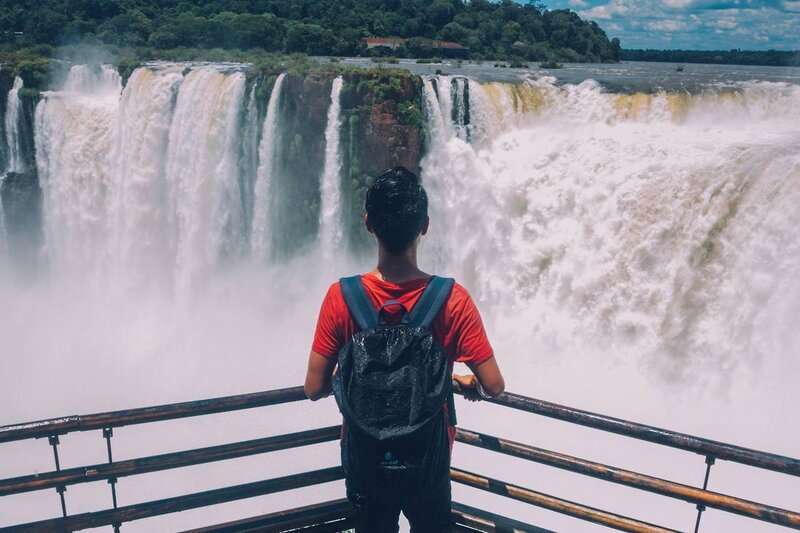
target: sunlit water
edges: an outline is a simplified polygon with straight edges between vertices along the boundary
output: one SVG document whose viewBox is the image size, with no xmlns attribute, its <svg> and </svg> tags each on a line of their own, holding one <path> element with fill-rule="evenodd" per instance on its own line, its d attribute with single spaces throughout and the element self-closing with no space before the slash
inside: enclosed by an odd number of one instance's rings
<svg viewBox="0 0 800 533">
<path fill-rule="evenodd" d="M 707 67 L 701 90 L 661 92 L 652 79 L 664 73 L 656 67 L 640 75 L 646 88 L 613 92 L 613 82 L 543 77 L 530 71 L 513 84 L 455 70 L 424 78 L 429 143 L 421 175 L 431 197 L 431 230 L 421 245 L 422 268 L 456 277 L 477 299 L 510 391 L 794 457 L 800 445 L 797 377 L 800 373 L 800 286 L 796 274 L 800 268 L 800 88 L 794 80 L 719 75 L 717 67 Z M 198 65 L 186 75 L 183 65 L 138 69 L 124 87 L 113 69 L 74 69 L 62 90 L 46 94 L 36 113 L 37 163 L 43 187 L 45 242 L 40 256 L 41 279 L 23 284 L 4 274 L 0 286 L 1 404 L 0 424 L 277 388 L 301 383 L 319 305 L 327 287 L 338 276 L 371 268 L 339 251 L 334 218 L 342 216 L 335 184 L 339 83 L 333 85 L 328 116 L 326 165 L 320 183 L 324 205 L 319 243 L 292 259 L 275 264 L 270 246 L 281 225 L 271 221 L 273 159 L 283 78 L 276 81 L 263 124 L 252 125 L 253 103 L 238 68 Z M 462 426 L 693 485 L 702 484 L 704 458 L 498 408 L 459 403 Z M 115 458 L 123 459 L 316 427 L 339 420 L 333 400 L 115 430 Z M 681 530 L 694 527 L 694 506 L 457 445 L 453 464 L 531 488 Z M 311 448 L 119 480 L 120 505 L 336 465 L 336 443 Z M 338 483 L 130 524 L 125 530 L 162 531 L 193 527 L 342 496 Z M 720 462 L 713 468 L 710 489 L 797 510 L 798 480 Z M 594 531 L 598 527 L 457 486 L 454 499 L 560 531 Z M 58 495 L 52 491 L 0 498 L 2 525 L 59 515 Z M 3 445 L 0 478 L 53 469 L 46 441 Z M 99 432 L 62 437 L 62 467 L 104 461 L 104 445 Z M 66 498 L 71 514 L 111 506 L 107 484 L 70 487 Z M 770 531 L 777 528 L 711 511 L 703 517 L 704 531 Z M 624 85 L 632 73 L 611 65 L 599 73 Z"/>
</svg>

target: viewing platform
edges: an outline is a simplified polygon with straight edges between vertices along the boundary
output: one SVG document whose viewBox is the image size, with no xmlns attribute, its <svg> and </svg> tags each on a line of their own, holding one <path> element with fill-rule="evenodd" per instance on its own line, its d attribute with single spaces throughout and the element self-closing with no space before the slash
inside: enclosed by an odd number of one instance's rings
<svg viewBox="0 0 800 533">
<path fill-rule="evenodd" d="M 55 467 L 53 471 L 0 480 L 0 496 L 54 489 L 58 493 L 62 517 L 0 528 L 4 532 L 35 532 L 74 531 L 111 525 L 117 532 L 127 522 L 344 479 L 343 469 L 339 465 L 265 480 L 118 507 L 116 485 L 120 478 L 339 440 L 341 425 L 336 425 L 294 433 L 120 461 L 113 460 L 112 445 L 113 428 L 256 408 L 306 400 L 302 386 L 277 390 L 95 414 L 70 416 L 0 427 L 0 443 L 46 438 L 52 448 Z M 706 507 L 793 529 L 800 529 L 800 513 L 708 490 L 708 483 L 715 461 L 730 461 L 791 476 L 800 476 L 800 460 L 575 409 L 507 392 L 489 403 L 705 456 L 704 486 L 696 487 L 611 466 L 458 427 L 456 437 L 457 442 L 694 504 L 698 514 L 693 531 L 699 531 Z M 620 531 L 637 532 L 675 532 L 671 529 L 579 503 L 454 467 L 450 469 L 452 481 Z M 345 498 L 191 530 L 195 533 L 268 531 L 339 532 L 352 528 L 353 508 Z M 62 470 L 59 459 L 59 436 L 86 431 L 101 431 L 106 443 L 108 462 Z M 508 532 L 546 532 L 550 530 L 507 518 L 496 513 L 453 502 L 452 513 L 455 531 Z M 112 508 L 69 515 L 65 493 L 68 486 L 104 480 L 110 484 Z"/>
</svg>

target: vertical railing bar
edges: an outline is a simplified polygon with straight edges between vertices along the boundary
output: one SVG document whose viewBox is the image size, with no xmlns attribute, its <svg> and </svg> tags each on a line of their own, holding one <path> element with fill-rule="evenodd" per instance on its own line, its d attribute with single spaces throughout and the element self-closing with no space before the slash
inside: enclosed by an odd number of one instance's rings
<svg viewBox="0 0 800 533">
<path fill-rule="evenodd" d="M 108 461 L 109 464 L 113 463 L 111 439 L 113 436 L 113 428 L 110 427 L 102 429 L 102 435 L 106 442 Z M 107 480 L 111 488 L 113 508 L 116 509 L 118 508 L 116 489 L 117 477 L 112 477 Z M 115 533 L 119 533 L 121 525 L 120 523 L 112 524 Z"/>
<path fill-rule="evenodd" d="M 52 446 L 54 459 L 55 463 L 56 471 L 61 471 L 58 451 L 59 439 L 58 435 L 52 435 L 48 437 L 48 443 Z M 63 485 L 55 487 L 58 494 L 59 494 L 63 518 L 67 516 L 66 506 L 64 492 L 68 489 Z"/>
<path fill-rule="evenodd" d="M 707 490 L 710 474 L 711 468 L 715 463 L 715 457 L 710 455 L 705 457 L 705 462 L 707 466 L 706 469 L 703 486 L 703 490 Z M 705 505 L 697 504 L 696 509 L 697 507 L 698 512 L 694 529 L 694 533 L 698 533 L 702 515 L 706 508 Z"/>
</svg>

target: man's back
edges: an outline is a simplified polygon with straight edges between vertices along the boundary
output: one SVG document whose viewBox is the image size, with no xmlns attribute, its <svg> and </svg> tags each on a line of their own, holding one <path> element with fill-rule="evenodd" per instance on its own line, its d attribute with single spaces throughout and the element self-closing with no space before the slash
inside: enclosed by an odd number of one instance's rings
<svg viewBox="0 0 800 533">
<path fill-rule="evenodd" d="M 395 324 L 420 301 L 432 277 L 418 269 L 416 253 L 420 238 L 428 231 L 427 196 L 417 177 L 402 167 L 395 167 L 378 176 L 367 193 L 365 224 L 368 232 L 376 234 L 378 249 L 378 266 L 355 281 L 362 299 L 357 309 L 348 306 L 354 299 L 344 296 L 339 282 L 331 286 L 322 304 L 309 360 L 304 390 L 310 399 L 317 400 L 330 394 L 332 377 L 338 361 L 350 379 L 353 338 L 361 334 L 359 325 L 365 326 L 364 314 L 383 308 L 386 324 Z M 346 425 L 343 435 L 342 455 L 349 498 L 356 506 L 356 532 L 361 533 L 396 532 L 400 510 L 408 517 L 413 532 L 446 532 L 451 530 L 449 467 L 454 431 L 444 398 L 427 420 L 437 425 L 430 432 L 437 444 L 430 447 L 441 452 L 434 461 L 429 455 L 420 461 L 417 453 L 403 455 L 404 448 L 390 447 L 389 453 L 375 454 L 374 442 L 364 438 L 353 425 Z M 439 350 L 432 358 L 442 363 L 430 371 L 449 389 L 450 376 L 460 384 L 463 390 L 498 396 L 505 386 L 476 307 L 465 289 L 456 283 L 431 322 L 428 336 Z M 457 361 L 466 363 L 476 375 L 464 376 L 452 375 L 452 364 Z M 396 393 L 387 405 L 414 401 L 407 396 Z M 337 400 L 342 404 L 344 392 L 343 378 L 337 377 Z M 379 385 L 384 375 L 380 372 L 370 377 Z M 372 352 L 360 352 L 364 361 L 372 360 Z M 390 343 L 383 343 L 383 349 L 391 351 Z M 398 472 L 397 484 L 389 479 Z M 416 478 L 428 480 L 424 483 L 414 482 Z"/>
</svg>

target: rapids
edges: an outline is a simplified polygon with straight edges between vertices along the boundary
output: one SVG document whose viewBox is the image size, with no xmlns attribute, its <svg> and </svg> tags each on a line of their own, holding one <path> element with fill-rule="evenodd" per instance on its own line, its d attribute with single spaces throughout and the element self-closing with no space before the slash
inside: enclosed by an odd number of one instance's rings
<svg viewBox="0 0 800 533">
<path fill-rule="evenodd" d="M 420 175 L 430 195 L 431 228 L 421 247 L 421 268 L 457 277 L 478 302 L 510 391 L 794 457 L 800 441 L 796 410 L 800 400 L 800 280 L 800 84 L 741 80 L 695 92 L 613 93 L 592 80 L 565 84 L 547 76 L 512 83 L 435 74 L 422 79 L 428 144 Z M 340 100 L 347 82 L 334 78 L 328 103 L 324 169 L 319 178 L 319 229 L 312 245 L 286 260 L 274 251 L 280 188 L 274 187 L 286 74 L 277 77 L 266 102 L 258 102 L 241 69 L 215 65 L 153 65 L 135 70 L 125 86 L 114 68 L 74 66 L 62 88 L 44 94 L 34 114 L 35 162 L 42 189 L 44 242 L 38 258 L 41 274 L 35 282 L 16 282 L 9 265 L 0 266 L 1 424 L 282 387 L 301 382 L 319 304 L 329 284 L 339 276 L 371 266 L 344 251 L 341 161 Z M 692 484 L 702 482 L 703 458 L 481 405 L 463 405 L 459 417 L 465 427 Z M 694 524 L 695 507 L 457 446 L 454 464 L 566 498 L 684 530 Z M 154 440 L 154 428 L 126 428 L 114 433 L 121 459 L 137 456 L 308 428 L 337 420 L 336 407 L 329 401 L 300 409 L 289 406 L 206 421 L 184 421 Z M 327 466 L 338 460 L 333 443 L 306 455 L 290 452 L 215 465 L 121 480 L 118 490 L 127 503 Z M 125 529 L 147 531 L 193 527 L 338 496 L 338 485 L 133 523 Z M 788 508 L 796 507 L 797 481 L 721 464 L 712 471 L 712 489 Z M 558 530 L 595 531 L 592 526 L 455 486 L 456 499 Z M 56 515 L 55 495 L 10 496 L 0 500 L 1 525 Z M 0 478 L 51 469 L 45 447 L 5 446 Z M 69 466 L 103 460 L 100 436 L 65 436 L 64 460 Z M 775 528 L 709 510 L 702 522 L 711 531 L 771 531 Z M 100 508 L 107 497 L 105 484 L 68 491 L 70 512 Z M 1 235 L 0 261 L 13 263 Z M 11 154 L 14 133 L 5 129 Z"/>
</svg>

